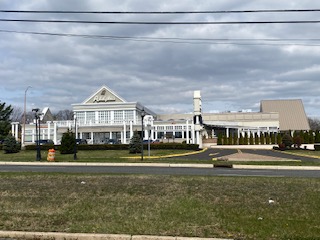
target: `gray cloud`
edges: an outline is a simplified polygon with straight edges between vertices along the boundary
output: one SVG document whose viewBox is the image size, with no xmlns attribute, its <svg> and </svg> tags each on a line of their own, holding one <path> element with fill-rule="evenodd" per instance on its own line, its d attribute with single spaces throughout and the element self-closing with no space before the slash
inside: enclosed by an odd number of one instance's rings
<svg viewBox="0 0 320 240">
<path fill-rule="evenodd" d="M 0 32 L 0 96 L 0 100 L 16 106 L 23 106 L 24 91 L 30 84 L 33 88 L 28 91 L 28 103 L 42 107 L 49 106 L 54 111 L 70 108 L 72 103 L 80 103 L 101 86 L 107 85 L 128 101 L 139 101 L 157 112 L 192 112 L 193 90 L 201 90 L 205 112 L 249 109 L 258 110 L 260 99 L 302 98 L 308 115 L 320 116 L 318 74 L 320 70 L 320 50 L 319 41 L 309 41 L 318 37 L 319 28 L 317 24 L 233 25 L 144 25 L 54 24 L 8 23 L 0 22 L 0 30 L 26 31 L 119 36 L 165 38 L 266 39 L 308 39 L 304 41 L 271 42 L 261 41 L 238 41 L 224 40 L 208 43 L 192 44 L 190 40 L 159 42 L 50 36 Z M 174 2 L 167 0 L 161 1 L 128 0 L 120 2 L 113 0 L 66 1 L 58 0 L 54 1 L 42 0 L 35 1 L 19 0 L 5 0 L 1 2 L 2 9 L 39 10 L 122 11 L 173 11 L 196 10 L 241 10 L 264 9 L 303 9 L 320 8 L 320 3 L 313 1 L 275 1 L 277 0 L 251 2 L 236 0 L 203 1 L 185 0 Z M 36 18 L 101 20 L 136 21 L 252 21 L 275 20 L 315 20 L 318 13 L 302 13 L 268 14 L 245 14 L 145 15 L 71 15 L 4 14 L 3 18 Z M 296 45 L 283 45 L 283 43 L 296 43 Z"/>
</svg>

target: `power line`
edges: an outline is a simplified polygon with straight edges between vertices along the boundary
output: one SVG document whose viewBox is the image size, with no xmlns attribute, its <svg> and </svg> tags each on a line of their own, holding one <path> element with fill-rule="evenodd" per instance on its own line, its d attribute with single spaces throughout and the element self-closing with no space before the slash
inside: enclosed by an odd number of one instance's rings
<svg viewBox="0 0 320 240">
<path fill-rule="evenodd" d="M 65 23 L 88 24 L 113 24 L 136 25 L 235 25 L 240 24 L 238 25 L 251 24 L 311 24 L 320 23 L 320 20 L 299 20 L 277 21 L 210 21 L 202 22 L 204 21 L 192 22 L 176 22 L 156 21 L 152 22 L 146 21 L 97 21 L 75 20 L 46 20 L 26 19 L 0 19 L 0 22 L 13 22 L 36 23 Z"/>
<path fill-rule="evenodd" d="M 0 12 L 5 13 L 32 13 L 51 14 L 53 13 L 58 14 L 216 14 L 239 13 L 272 13 L 295 12 L 319 12 L 320 10 L 320 9 L 271 9 L 269 10 L 224 10 L 210 11 L 212 10 L 206 11 L 42 11 L 30 10 L 32 11 L 26 10 L 0 10 Z"/>
<path fill-rule="evenodd" d="M 56 36 L 67 37 L 78 37 L 95 39 L 120 40 L 140 41 L 145 42 L 171 43 L 201 44 L 214 44 L 245 45 L 266 45 L 270 46 L 279 45 L 289 45 L 312 46 L 320 46 L 320 44 L 300 43 L 304 41 L 311 42 L 315 42 L 320 41 L 320 37 L 319 39 L 273 39 L 269 38 L 257 39 L 230 38 L 232 39 L 224 38 L 187 38 L 151 37 L 139 37 L 125 36 L 103 35 L 94 35 L 80 34 L 60 33 L 38 32 L 21 31 L 5 30 L 0 30 L 0 32 L 7 33 L 17 33 L 22 34 L 41 35 Z M 300 42 L 298 43 L 288 43 L 289 41 L 294 42 Z"/>
</svg>

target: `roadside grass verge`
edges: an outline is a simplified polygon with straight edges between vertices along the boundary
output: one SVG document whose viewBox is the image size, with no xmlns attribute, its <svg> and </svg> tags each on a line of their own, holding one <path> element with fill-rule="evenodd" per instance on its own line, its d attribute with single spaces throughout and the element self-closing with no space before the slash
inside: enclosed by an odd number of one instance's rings
<svg viewBox="0 0 320 240">
<path fill-rule="evenodd" d="M 48 174 L 22 173 L 0 173 L 0 229 L 5 230 L 73 232 L 124 234 L 135 234 L 196 237 L 213 237 L 243 239 L 318 239 L 320 235 L 319 223 L 320 219 L 320 179 L 315 179 L 231 177 L 169 176 L 125 175 Z M 268 203 L 270 197 L 275 201 L 271 204 Z"/>
<path fill-rule="evenodd" d="M 141 162 L 140 154 L 129 154 L 129 151 L 125 150 L 83 150 L 77 152 L 77 158 L 76 162 L 131 162 Z M 148 151 L 144 151 L 144 162 L 159 162 L 182 163 L 210 163 L 210 161 L 204 161 L 185 159 L 169 158 L 161 157 L 166 155 L 181 154 L 192 153 L 195 151 L 187 150 L 182 150 L 177 149 L 173 150 L 152 150 L 149 155 L 153 157 L 159 157 L 154 159 L 148 158 Z M 10 154 L 6 154 L 1 151 L 0 154 L 0 161 L 32 162 L 36 160 L 36 151 L 21 151 L 18 153 Z M 55 151 L 55 162 L 74 162 L 73 158 L 73 154 L 62 154 L 61 155 L 59 151 Z M 42 161 L 47 161 L 47 156 L 48 152 L 42 150 L 41 153 Z M 136 158 L 130 159 L 130 157 L 138 157 Z"/>
</svg>

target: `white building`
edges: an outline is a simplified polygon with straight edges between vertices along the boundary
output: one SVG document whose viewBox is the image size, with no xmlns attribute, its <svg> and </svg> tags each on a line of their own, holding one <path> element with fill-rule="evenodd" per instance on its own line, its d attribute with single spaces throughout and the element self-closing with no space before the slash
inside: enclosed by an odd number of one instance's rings
<svg viewBox="0 0 320 240">
<path fill-rule="evenodd" d="M 86 139 L 89 144 L 101 144 L 106 143 L 108 139 L 115 139 L 122 143 L 129 143 L 134 131 L 141 133 L 142 125 L 142 113 L 145 115 L 144 120 L 144 140 L 149 138 L 152 140 L 158 139 L 165 142 L 180 142 L 195 143 L 201 146 L 203 138 L 214 139 L 220 133 L 230 136 L 234 134 L 238 135 L 248 133 L 277 132 L 281 130 L 280 125 L 287 126 L 289 125 L 280 123 L 282 109 L 278 107 L 285 101 L 279 100 L 272 102 L 274 106 L 268 100 L 268 112 L 263 111 L 263 107 L 267 108 L 264 100 L 261 104 L 261 112 L 250 112 L 206 113 L 202 112 L 200 91 L 195 91 L 194 96 L 194 114 L 157 114 L 138 102 L 128 102 L 107 87 L 103 86 L 81 103 L 72 105 L 75 117 L 74 120 L 66 121 L 52 121 L 48 107 L 43 113 L 42 122 L 40 126 L 40 139 L 52 139 L 55 144 L 59 144 L 63 133 L 69 129 L 76 132 L 77 138 L 82 139 Z M 301 100 L 290 100 L 291 106 L 285 105 L 285 114 L 288 114 L 288 108 L 300 117 L 285 120 L 295 122 L 294 128 L 289 130 L 310 130 Z M 22 130 L 21 138 L 25 140 L 25 144 L 30 144 L 35 142 L 36 136 L 35 124 L 26 124 L 25 137 Z M 18 138 L 18 123 L 12 123 L 12 134 Z M 296 123 L 296 119 L 300 119 L 300 123 Z M 297 112 L 296 108 L 302 110 Z M 272 110 L 274 107 L 277 111 Z"/>
</svg>

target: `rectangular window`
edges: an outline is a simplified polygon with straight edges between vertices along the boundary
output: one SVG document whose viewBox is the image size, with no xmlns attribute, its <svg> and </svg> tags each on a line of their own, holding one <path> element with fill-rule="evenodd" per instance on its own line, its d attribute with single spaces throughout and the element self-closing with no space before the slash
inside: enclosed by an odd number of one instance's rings
<svg viewBox="0 0 320 240">
<path fill-rule="evenodd" d="M 125 110 L 124 113 L 124 118 L 126 121 L 127 122 L 133 121 L 134 119 L 134 114 L 133 110 Z"/>
<path fill-rule="evenodd" d="M 80 124 L 84 124 L 85 122 L 85 112 L 77 112 L 76 114 L 77 122 Z"/>
<path fill-rule="evenodd" d="M 121 110 L 117 110 L 115 111 L 114 112 L 114 123 L 118 124 L 123 123 L 124 118 L 123 113 L 123 111 Z"/>
<path fill-rule="evenodd" d="M 95 112 L 91 111 L 90 112 L 86 112 L 86 122 L 87 124 L 91 124 L 95 123 Z"/>
<path fill-rule="evenodd" d="M 103 123 L 107 124 L 110 123 L 111 118 L 111 114 L 110 111 L 99 111 L 98 114 L 98 121 L 99 123 Z"/>
</svg>

